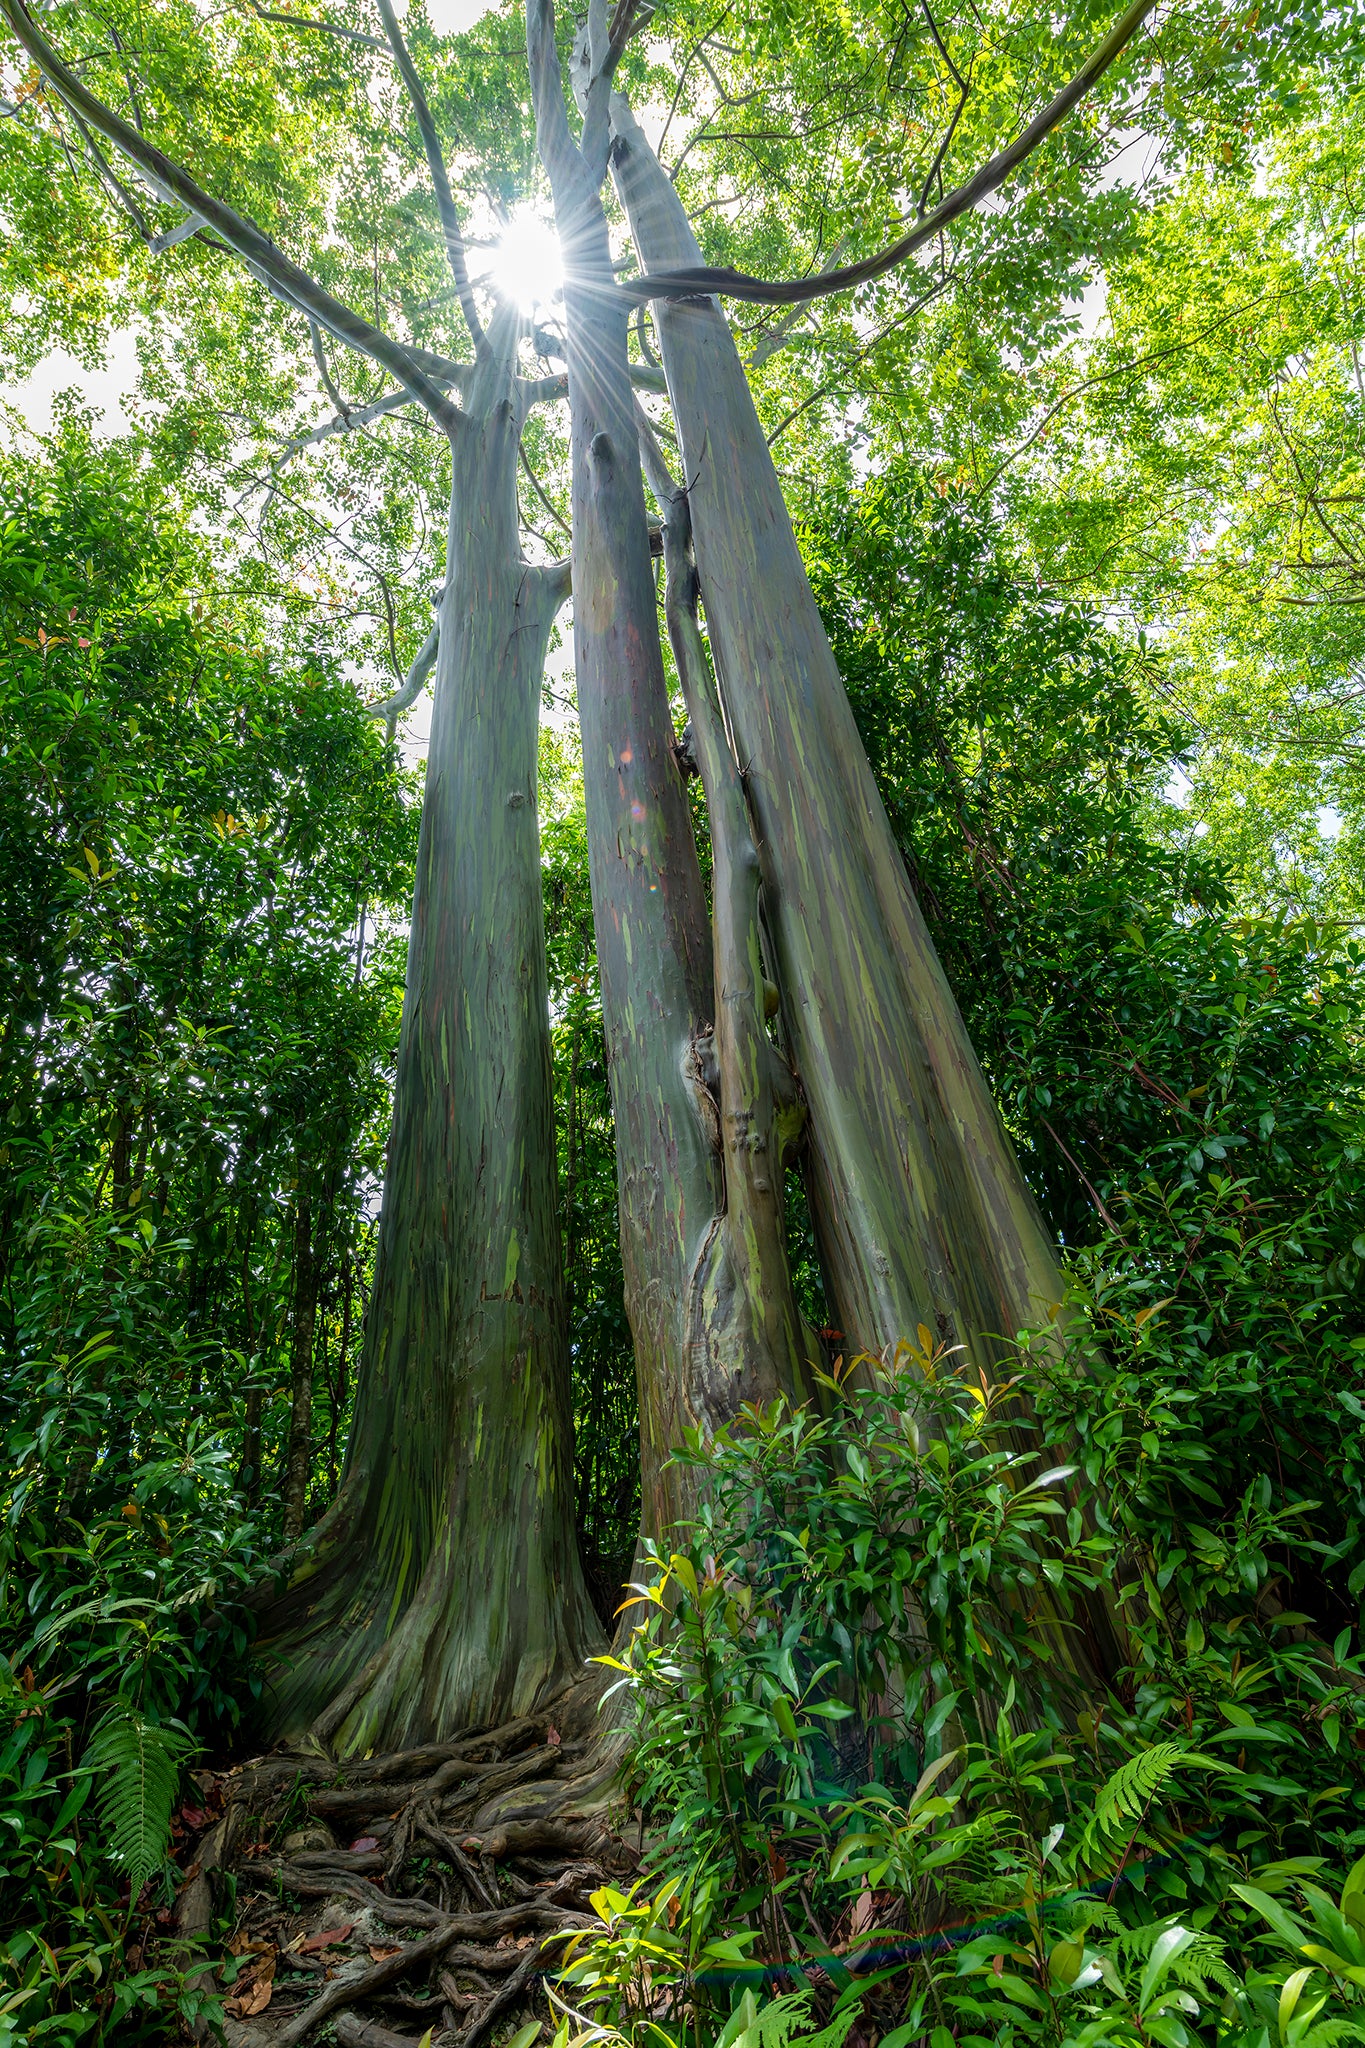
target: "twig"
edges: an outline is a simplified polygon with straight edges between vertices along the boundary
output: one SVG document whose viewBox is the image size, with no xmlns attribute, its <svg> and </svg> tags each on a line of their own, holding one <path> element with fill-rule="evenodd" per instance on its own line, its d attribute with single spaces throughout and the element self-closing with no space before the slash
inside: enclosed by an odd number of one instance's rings
<svg viewBox="0 0 1365 2048">
<path fill-rule="evenodd" d="M 440 141 L 427 98 L 400 29 L 391 0 L 378 0 L 381 19 L 416 117 L 431 176 L 450 266 L 465 318 L 478 355 L 484 352 L 485 338 L 467 267 L 463 232 L 449 182 Z"/>
</svg>

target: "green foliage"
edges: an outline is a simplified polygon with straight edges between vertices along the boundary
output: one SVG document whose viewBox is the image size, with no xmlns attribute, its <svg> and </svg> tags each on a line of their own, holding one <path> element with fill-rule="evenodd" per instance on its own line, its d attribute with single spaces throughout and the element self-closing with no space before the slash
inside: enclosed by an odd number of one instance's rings
<svg viewBox="0 0 1365 2048">
<path fill-rule="evenodd" d="M 151 2039 L 204 2003 L 172 1945 L 139 1968 L 141 1893 L 164 1867 L 185 1755 L 240 1722 L 255 1697 L 243 1596 L 279 1536 L 279 1488 L 300 1376 L 310 1394 L 315 1508 L 325 1503 L 339 1472 L 371 1236 L 365 1208 L 378 1166 L 400 989 L 394 917 L 406 893 L 414 827 L 401 772 L 318 635 L 267 656 L 277 626 L 219 586 L 185 512 L 126 445 L 100 447 L 74 416 L 41 458 L 0 457 L 7 511 L 0 533 L 0 840 L 8 881 L 0 907 L 0 1078 L 0 1613 L 4 1614 L 8 1714 L 0 1822 L 16 1839 L 0 1882 L 0 1941 L 12 2039 Z"/>
<path fill-rule="evenodd" d="M 169 1845 L 171 1816 L 185 1762 L 194 1745 L 186 1731 L 174 1726 L 152 1723 L 125 1701 L 114 1702 L 93 1729 L 83 1763 L 96 1777 L 99 1820 L 109 1858 L 127 1873 L 134 1898 L 164 1863 Z"/>
<path fill-rule="evenodd" d="M 1149 1545 L 1159 1594 L 1188 1569 L 1199 1580 L 1217 1553 L 1290 1609 L 1308 1608 L 1329 1639 L 1354 1614 L 1362 1516 L 1358 1440 L 1365 1148 L 1361 947 L 1352 934 L 1310 918 L 1246 917 L 1234 902 L 1235 875 L 1206 852 L 1170 841 L 1164 789 L 1185 745 L 1182 730 L 1150 708 L 1164 665 L 1152 652 L 1025 581 L 987 523 L 902 470 L 829 507 L 806 541 L 814 581 L 868 749 L 932 931 L 1033 1187 L 1070 1256 L 1080 1308 L 1102 1342 L 1081 1370 L 1064 1369 L 1053 1395 L 1040 1353 L 1040 1395 L 1054 1433 L 1079 1432 L 1086 1483 L 1133 1539 L 1127 1570 L 1140 1577 Z"/>
<path fill-rule="evenodd" d="M 870 1385 L 832 1382 L 828 1415 L 748 1411 L 742 1427 L 686 1451 L 709 1485 L 700 1520 L 640 1594 L 648 1615 L 616 1662 L 637 1714 L 632 1769 L 651 1832 L 645 1877 L 630 1896 L 598 1895 L 601 1934 L 573 1938 L 561 1991 L 629 2040 L 717 2038 L 738 1987 L 754 2001 L 796 1985 L 828 2020 L 852 2011 L 895 2048 L 995 2042 L 1190 2048 L 1195 2039 L 1286 2048 L 1365 2038 L 1364 1785 L 1354 1746 L 1328 1736 L 1321 1698 L 1361 1683 L 1346 1631 L 1333 1649 L 1263 1613 L 1264 1581 L 1201 1552 L 1181 1594 L 1191 1611 L 1185 1699 L 1163 1689 L 1169 1615 L 1150 1607 L 1108 1532 L 1090 1538 L 1074 1508 L 1050 1519 L 1030 1505 L 1028 1463 L 1014 1454 L 1003 1487 L 1021 1506 L 1007 1542 L 991 1445 L 1006 1425 L 927 1348 L 885 1371 L 863 1361 Z M 1019 1617 L 1020 1592 L 1096 1574 L 1126 1605 L 1138 1664 L 1108 1699 L 1079 1704 L 1049 1656 L 1046 1629 Z M 830 1618 L 842 1600 L 877 1650 L 828 1658 Z M 849 1542 L 850 1503 L 880 1509 Z M 1329 1893 L 1328 1851 L 1351 1870 Z M 912 1548 L 925 1559 L 917 1573 L 896 1563 Z"/>
<path fill-rule="evenodd" d="M 15 1684 L 2 1666 L 4 1743 L 0 1744 L 0 2042 L 7 2048 L 37 2044 L 163 2041 L 174 2027 L 216 2017 L 213 1997 L 192 1982 L 196 1958 L 170 1943 L 154 1965 L 128 1967 L 125 1925 L 133 1899 L 122 1905 L 102 1852 L 103 1822 L 92 1826 L 95 1761 L 88 1755 L 73 1768 L 74 1729 L 55 1704 L 55 1691 Z M 138 1830 L 153 1873 L 162 1867 L 165 1851 L 165 1820 L 159 1828 Z M 179 1767 L 168 1759 L 160 1769 L 162 1789 L 174 1792 Z M 110 1780 L 105 1799 L 115 1807 L 129 1797 Z M 172 1731 L 152 1731 L 151 1739 L 174 1745 Z"/>
</svg>

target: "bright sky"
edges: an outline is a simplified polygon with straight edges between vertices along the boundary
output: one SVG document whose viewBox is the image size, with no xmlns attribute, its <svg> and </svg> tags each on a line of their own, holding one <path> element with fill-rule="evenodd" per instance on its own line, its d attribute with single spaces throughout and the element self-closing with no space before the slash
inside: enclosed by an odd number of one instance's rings
<svg viewBox="0 0 1365 2048">
<path fill-rule="evenodd" d="M 433 28 L 438 34 L 457 33 L 468 28 L 493 6 L 495 0 L 427 0 L 427 13 Z"/>
</svg>

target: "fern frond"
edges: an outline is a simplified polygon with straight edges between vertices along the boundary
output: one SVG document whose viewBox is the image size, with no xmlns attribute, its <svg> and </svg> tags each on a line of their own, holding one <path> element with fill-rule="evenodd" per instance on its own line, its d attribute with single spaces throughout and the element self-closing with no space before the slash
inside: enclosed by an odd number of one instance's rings
<svg viewBox="0 0 1365 2048">
<path fill-rule="evenodd" d="M 1084 1925 L 1087 1932 L 1100 1931 L 1106 1934 L 1120 1934 L 1123 1930 L 1124 1924 L 1117 1910 L 1105 1900 L 1084 1898 L 1073 1915 L 1073 1922 Z"/>
<path fill-rule="evenodd" d="M 1314 2025 L 1302 2039 L 1300 2048 L 1342 2048 L 1342 2044 L 1365 2044 L 1365 2026 L 1358 2021 L 1341 2018 L 1323 2020 Z"/>
<path fill-rule="evenodd" d="M 857 2012 L 850 2008 L 837 2016 L 829 2026 L 812 2034 L 800 2031 L 811 2022 L 809 1994 L 795 1994 L 775 2001 L 761 2011 L 749 2038 L 758 2048 L 841 2048 Z"/>
<path fill-rule="evenodd" d="M 98 1820 L 105 1836 L 105 1855 L 129 1875 L 133 1900 L 165 1861 L 170 1842 L 171 1818 L 182 1770 L 194 1744 L 184 1730 L 151 1723 L 126 1702 L 116 1702 L 97 1723 L 83 1760 L 96 1776 Z"/>
<path fill-rule="evenodd" d="M 1206 1931 L 1194 1931 L 1188 1944 L 1171 1962 L 1170 1973 L 1176 1982 L 1191 1990 L 1202 1991 L 1211 1982 L 1227 1993 L 1237 1988 L 1237 1980 L 1227 1965 L 1224 1943 Z M 1124 1965 L 1144 1963 L 1158 1940 L 1171 1923 L 1167 1921 L 1158 1921 L 1142 1927 L 1127 1929 L 1113 1941 L 1115 1955 Z"/>
<path fill-rule="evenodd" d="M 811 1995 L 807 1990 L 780 1996 L 760 2009 L 748 2027 L 735 2040 L 732 2048 L 841 2048 L 857 2014 L 853 2006 L 836 2016 L 830 2025 L 814 2033 L 803 2032 L 811 2022 Z"/>
<path fill-rule="evenodd" d="M 1103 1846 L 1107 1837 L 1119 1828 L 1138 1820 L 1151 1801 L 1180 1767 L 1206 1762 L 1175 1743 L 1158 1743 L 1127 1758 L 1101 1789 L 1083 1836 L 1084 1848 L 1091 1853 Z"/>
</svg>

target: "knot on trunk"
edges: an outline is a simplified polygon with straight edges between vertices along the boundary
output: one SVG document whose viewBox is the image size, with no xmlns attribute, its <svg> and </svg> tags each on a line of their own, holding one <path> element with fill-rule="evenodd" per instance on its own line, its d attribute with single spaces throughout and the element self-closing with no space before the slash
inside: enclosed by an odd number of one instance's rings
<svg viewBox="0 0 1365 2048">
<path fill-rule="evenodd" d="M 681 732 L 672 743 L 672 753 L 682 779 L 687 781 L 698 776 L 700 771 L 695 752 L 695 738 L 692 720 L 688 717 Z"/>
<path fill-rule="evenodd" d="M 683 1072 L 690 1089 L 697 1112 L 712 1148 L 719 1153 L 722 1141 L 719 1099 L 720 1079 L 712 1026 L 708 1026 L 689 1042 L 683 1056 Z"/>
</svg>

